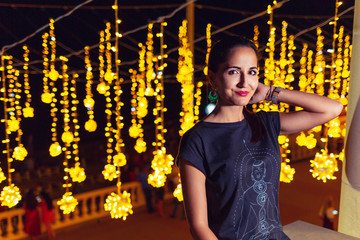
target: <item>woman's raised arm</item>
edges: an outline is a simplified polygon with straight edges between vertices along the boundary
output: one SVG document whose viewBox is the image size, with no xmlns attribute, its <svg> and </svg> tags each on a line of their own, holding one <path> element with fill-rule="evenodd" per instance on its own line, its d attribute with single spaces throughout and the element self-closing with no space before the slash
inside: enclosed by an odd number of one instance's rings
<svg viewBox="0 0 360 240">
<path fill-rule="evenodd" d="M 280 134 L 289 134 L 299 132 L 310 129 L 314 127 L 325 123 L 331 120 L 340 115 L 343 108 L 343 105 L 338 101 L 331 99 L 327 97 L 317 95 L 298 91 L 283 89 L 279 94 L 276 101 L 286 103 L 290 105 L 298 106 L 304 109 L 297 111 L 285 113 L 280 113 Z"/>
<path fill-rule="evenodd" d="M 186 213 L 190 227 L 191 235 L 197 240 L 216 240 L 217 238 L 208 226 L 207 203 L 205 184 L 205 175 L 199 170 L 187 161 L 181 158 L 180 163 L 180 173 L 181 179 L 182 189 L 184 200 L 184 204 Z"/>
</svg>

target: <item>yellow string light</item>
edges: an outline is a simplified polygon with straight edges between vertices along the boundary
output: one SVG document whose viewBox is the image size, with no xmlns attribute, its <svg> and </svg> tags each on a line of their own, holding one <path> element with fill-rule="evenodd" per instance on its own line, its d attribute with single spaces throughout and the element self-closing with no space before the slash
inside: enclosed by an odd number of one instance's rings
<svg viewBox="0 0 360 240">
<path fill-rule="evenodd" d="M 73 149 L 73 154 L 75 163 L 73 167 L 69 169 L 70 176 L 73 182 L 81 182 L 85 181 L 86 177 L 85 171 L 84 168 L 80 167 L 79 156 L 79 149 L 78 142 L 80 141 L 79 132 L 80 127 L 78 121 L 78 117 L 77 106 L 79 102 L 77 98 L 76 89 L 76 80 L 78 77 L 77 73 L 72 75 L 70 91 L 71 92 L 72 100 L 71 114 L 73 122 L 74 130 L 74 140 L 72 145 Z"/>
<path fill-rule="evenodd" d="M 190 44 L 188 43 L 187 30 L 187 21 L 183 20 L 182 24 L 179 28 L 179 38 L 180 46 L 178 49 L 179 54 L 178 65 L 178 72 L 176 76 L 178 82 L 181 83 L 182 101 L 182 110 L 180 113 L 180 129 L 179 133 L 181 137 L 188 129 L 189 129 L 195 124 L 194 109 L 194 103 L 193 105 L 194 97 L 194 93 L 193 74 L 194 70 L 193 65 L 193 54 L 190 49 Z"/>
<path fill-rule="evenodd" d="M 211 24 L 207 24 L 206 31 L 206 35 L 207 51 L 205 61 L 205 66 L 203 71 L 205 76 L 209 75 L 208 74 L 208 62 L 209 56 L 211 49 L 212 44 L 211 39 Z"/>
<path fill-rule="evenodd" d="M 56 52 L 56 40 L 54 30 L 54 20 L 52 19 L 50 19 L 49 27 L 50 27 L 49 33 L 50 39 L 51 52 L 50 63 L 50 67 L 49 78 L 54 81 L 55 81 L 58 79 L 59 75 L 55 68 Z"/>
<path fill-rule="evenodd" d="M 20 127 L 21 123 L 22 109 L 20 102 L 21 98 L 21 88 L 22 86 L 18 80 L 19 75 L 19 71 L 15 69 L 15 73 L 13 77 L 14 78 L 14 82 L 15 88 L 13 89 L 14 91 L 14 99 L 15 115 L 16 119 L 19 123 L 19 127 L 17 130 L 17 137 L 16 139 L 18 143 L 18 146 L 14 148 L 13 155 L 12 157 L 16 160 L 23 161 L 28 154 L 27 150 L 26 149 L 23 145 L 21 141 L 21 138 L 23 134 L 22 130 Z"/>
<path fill-rule="evenodd" d="M 87 113 L 89 117 L 85 124 L 85 129 L 90 132 L 94 132 L 95 131 L 97 127 L 97 123 L 94 119 L 94 113 L 93 111 L 95 102 L 93 98 L 92 88 L 93 80 L 93 76 L 89 52 L 90 47 L 88 46 L 87 46 L 84 48 L 85 52 L 85 58 L 86 78 L 86 96 L 84 100 L 84 105 L 87 110 Z"/>
<path fill-rule="evenodd" d="M 152 82 L 153 82 L 156 76 L 156 74 L 154 71 L 154 62 L 153 64 L 154 58 L 153 35 L 152 31 L 153 27 L 153 23 L 149 23 L 148 25 L 148 29 L 146 45 L 147 46 L 146 57 L 146 88 L 145 95 L 148 96 L 154 96 L 154 90 L 152 86 Z"/>
<path fill-rule="evenodd" d="M 115 0 L 115 4 L 112 6 L 115 11 L 115 64 L 116 68 L 115 79 L 116 80 L 114 90 L 115 90 L 116 114 L 116 125 L 117 129 L 114 130 L 115 136 L 117 143 L 115 149 L 117 153 L 113 158 L 113 165 L 108 164 L 107 166 L 111 167 L 116 168 L 115 174 L 117 179 L 117 193 L 112 192 L 106 199 L 104 206 L 106 211 L 110 211 L 111 217 L 116 219 L 121 218 L 125 221 L 128 215 L 133 213 L 132 208 L 130 193 L 123 191 L 121 194 L 120 168 L 126 164 L 126 156 L 122 152 L 122 148 L 125 146 L 121 137 L 121 130 L 123 127 L 123 118 L 121 115 L 121 107 L 124 105 L 121 101 L 121 93 L 122 95 L 121 84 L 123 81 L 123 79 L 119 77 L 119 66 L 121 62 L 118 55 L 119 50 L 118 39 L 122 36 L 119 32 L 119 25 L 121 21 L 118 17 L 118 4 L 117 0 Z"/>
<path fill-rule="evenodd" d="M 106 46 L 105 50 L 106 64 L 107 64 L 106 71 L 104 75 L 104 79 L 109 83 L 107 84 L 111 84 L 114 78 L 114 75 L 112 71 L 112 59 L 111 54 L 112 48 L 110 40 L 111 38 L 111 34 L 110 29 L 111 31 L 111 26 L 110 22 L 108 22 L 106 23 L 105 36 L 105 40 Z"/>
<path fill-rule="evenodd" d="M 50 92 L 48 83 L 49 73 L 49 60 L 48 56 L 49 52 L 48 43 L 49 35 L 48 33 L 44 33 L 42 36 L 43 40 L 42 47 L 43 45 L 43 52 L 42 50 L 43 56 L 43 68 L 44 66 L 43 72 L 44 76 L 43 77 L 43 92 L 41 96 L 41 98 L 42 102 L 47 103 L 49 103 L 48 104 L 52 102 L 52 95 Z"/>
<path fill-rule="evenodd" d="M 258 40 L 259 32 L 258 25 L 255 25 L 254 28 L 254 32 L 253 41 L 256 47 L 259 48 L 259 44 Z"/>
<path fill-rule="evenodd" d="M 31 105 L 32 97 L 30 92 L 31 88 L 29 82 L 29 50 L 27 46 L 25 44 L 23 47 L 24 52 L 23 56 L 24 60 L 23 71 L 24 69 L 24 92 L 26 96 L 26 98 L 25 107 L 21 110 L 23 110 L 23 116 L 26 118 L 30 118 L 34 117 L 34 108 L 31 107 Z"/>
<path fill-rule="evenodd" d="M 104 82 L 104 77 L 105 73 L 104 68 L 105 64 L 104 55 L 105 48 L 104 44 L 105 40 L 105 33 L 104 31 L 100 31 L 99 53 L 99 83 L 97 86 L 97 90 L 100 94 L 104 94 L 109 90 L 109 86 Z"/>
<path fill-rule="evenodd" d="M 163 52 L 166 47 L 164 43 L 164 27 L 168 24 L 165 22 L 161 22 L 160 29 L 160 33 L 157 34 L 160 40 L 160 55 L 157 57 L 158 61 L 155 66 L 156 72 L 156 77 L 154 81 L 156 88 L 154 94 L 156 102 L 155 103 L 155 107 L 153 110 L 153 114 L 155 117 L 155 137 L 156 141 L 152 143 L 154 147 L 155 145 L 154 157 L 152 161 L 152 168 L 154 171 L 153 173 L 149 174 L 148 179 L 149 184 L 155 187 L 159 187 L 164 186 L 166 179 L 166 174 L 171 174 L 171 167 L 173 164 L 173 158 L 170 154 L 166 154 L 165 142 L 164 135 L 167 131 L 164 126 L 164 114 L 167 110 L 164 106 L 164 101 L 165 97 L 164 92 L 164 81 L 163 76 L 164 70 L 167 65 L 164 60 L 168 56 Z"/>
</svg>

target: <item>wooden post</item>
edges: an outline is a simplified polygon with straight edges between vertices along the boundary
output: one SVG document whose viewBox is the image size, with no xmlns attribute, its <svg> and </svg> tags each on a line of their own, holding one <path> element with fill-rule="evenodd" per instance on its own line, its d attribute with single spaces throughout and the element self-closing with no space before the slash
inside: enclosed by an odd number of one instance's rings
<svg viewBox="0 0 360 240">
<path fill-rule="evenodd" d="M 356 237 L 360 237 L 360 156 L 360 75 L 360 0 L 356 0 L 355 3 L 354 19 L 352 45 L 352 53 L 350 71 L 349 93 L 348 97 L 349 101 L 347 112 L 346 127 L 345 150 L 345 154 L 342 177 L 339 218 L 339 232 Z"/>
</svg>

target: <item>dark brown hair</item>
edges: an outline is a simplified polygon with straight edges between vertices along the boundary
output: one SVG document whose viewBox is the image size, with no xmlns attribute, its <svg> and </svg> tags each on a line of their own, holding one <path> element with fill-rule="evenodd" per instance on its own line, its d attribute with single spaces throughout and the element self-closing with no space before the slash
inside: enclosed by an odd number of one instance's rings
<svg viewBox="0 0 360 240">
<path fill-rule="evenodd" d="M 228 60 L 229 54 L 233 48 L 240 47 L 249 47 L 253 49 L 258 58 L 258 50 L 255 44 L 250 40 L 244 37 L 231 36 L 223 39 L 217 42 L 212 48 L 209 55 L 208 64 L 208 70 L 214 73 L 218 71 L 220 65 Z M 252 135 L 251 140 L 252 144 L 262 140 L 264 132 L 264 127 L 260 119 L 257 115 L 250 112 L 244 107 L 243 112 L 244 116 L 246 120 L 249 124 L 251 129 Z"/>
</svg>

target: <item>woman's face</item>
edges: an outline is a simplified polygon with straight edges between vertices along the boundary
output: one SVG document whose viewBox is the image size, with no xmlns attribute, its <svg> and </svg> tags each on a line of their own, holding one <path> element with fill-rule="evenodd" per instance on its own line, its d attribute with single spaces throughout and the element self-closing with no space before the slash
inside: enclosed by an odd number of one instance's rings
<svg viewBox="0 0 360 240">
<path fill-rule="evenodd" d="M 224 105 L 230 105 L 243 106 L 247 105 L 256 90 L 258 85 L 258 81 L 257 56 L 255 52 L 252 48 L 248 47 L 236 47 L 231 50 L 228 57 L 228 60 L 220 65 L 217 73 L 210 75 L 215 86 L 215 88 L 218 92 L 220 96 L 219 99 L 219 104 Z"/>
</svg>

